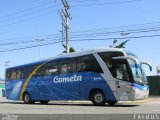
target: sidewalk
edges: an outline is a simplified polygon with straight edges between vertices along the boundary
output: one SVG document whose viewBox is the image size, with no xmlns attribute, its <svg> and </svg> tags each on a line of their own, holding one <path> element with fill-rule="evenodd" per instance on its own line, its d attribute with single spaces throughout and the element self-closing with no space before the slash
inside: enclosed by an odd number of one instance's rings
<svg viewBox="0 0 160 120">
<path fill-rule="evenodd" d="M 0 103 L 7 102 L 16 102 L 12 100 L 8 100 L 4 97 L 0 97 Z"/>
</svg>

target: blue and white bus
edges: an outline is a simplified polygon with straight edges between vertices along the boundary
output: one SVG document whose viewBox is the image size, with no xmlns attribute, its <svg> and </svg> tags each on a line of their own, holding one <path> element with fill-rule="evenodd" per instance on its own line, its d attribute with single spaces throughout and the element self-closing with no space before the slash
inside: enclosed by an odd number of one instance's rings
<svg viewBox="0 0 160 120">
<path fill-rule="evenodd" d="M 113 105 L 119 101 L 131 101 L 148 98 L 149 93 L 149 89 L 146 77 L 144 72 L 142 68 L 142 64 L 146 64 L 151 68 L 150 64 L 146 62 L 140 62 L 137 57 L 137 56 L 129 52 L 127 52 L 121 49 L 111 48 L 103 48 L 99 49 L 96 49 L 79 52 L 72 53 L 58 56 L 53 58 L 41 61 L 23 65 L 9 68 L 6 69 L 6 98 L 10 100 L 18 100 L 23 101 L 28 104 L 33 103 L 38 101 L 44 104 L 48 103 L 51 100 L 88 100 L 92 101 L 94 105 L 103 105 L 106 103 Z"/>
</svg>

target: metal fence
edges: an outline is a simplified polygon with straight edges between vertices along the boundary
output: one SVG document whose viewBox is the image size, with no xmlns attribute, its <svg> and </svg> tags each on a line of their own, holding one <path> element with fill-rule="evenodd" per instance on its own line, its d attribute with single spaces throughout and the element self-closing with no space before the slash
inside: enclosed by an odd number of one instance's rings
<svg viewBox="0 0 160 120">
<path fill-rule="evenodd" d="M 149 86 L 150 95 L 155 96 L 156 96 L 160 95 L 160 76 L 149 76 L 147 77 Z"/>
</svg>

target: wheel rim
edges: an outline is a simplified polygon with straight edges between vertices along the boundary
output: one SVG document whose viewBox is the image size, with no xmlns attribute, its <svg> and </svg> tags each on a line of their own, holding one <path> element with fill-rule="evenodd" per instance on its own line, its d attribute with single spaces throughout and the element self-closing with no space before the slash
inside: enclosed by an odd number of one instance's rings
<svg viewBox="0 0 160 120">
<path fill-rule="evenodd" d="M 25 95 L 25 99 L 24 97 L 25 102 L 27 102 L 27 104 L 30 100 L 30 99 L 29 95 Z"/>
<path fill-rule="evenodd" d="M 102 103 L 104 99 L 103 95 L 101 93 L 97 93 L 94 97 L 95 102 L 98 103 Z"/>
</svg>

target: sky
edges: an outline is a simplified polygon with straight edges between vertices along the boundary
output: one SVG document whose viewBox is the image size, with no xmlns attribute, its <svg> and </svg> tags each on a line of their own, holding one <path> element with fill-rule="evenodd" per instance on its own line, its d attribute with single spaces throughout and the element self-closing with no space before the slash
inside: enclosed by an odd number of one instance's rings
<svg viewBox="0 0 160 120">
<path fill-rule="evenodd" d="M 69 21 L 70 41 L 70 45 L 77 51 L 85 50 L 94 48 L 107 47 L 112 44 L 113 40 L 117 39 L 119 43 L 120 43 L 126 40 L 130 40 L 126 45 L 125 50 L 130 51 L 134 53 L 138 56 L 141 61 L 146 61 L 151 63 L 153 67 L 153 71 L 151 73 L 146 67 L 145 69 L 147 75 L 156 75 L 156 66 L 160 64 L 160 49 L 159 47 L 160 43 L 159 38 L 160 40 L 160 13 L 159 15 L 160 9 L 159 10 L 160 0 L 68 0 L 70 6 L 69 13 L 70 11 L 71 20 Z M 0 78 L 4 78 L 5 72 L 6 67 L 10 67 L 24 64 L 56 56 L 56 55 L 61 54 L 64 50 L 62 43 L 50 44 L 62 40 L 61 33 L 62 29 L 61 20 L 59 12 L 63 7 L 61 1 L 62 0 L 13 0 L 15 1 L 7 0 L 0 0 L 0 68 Z M 44 45 L 45 44 L 49 44 L 47 45 L 38 47 L 34 47 L 29 49 L 15 50 L 16 49 L 23 48 L 40 45 Z M 124 36 L 120 33 L 128 33 L 128 35 Z M 7 61 L 8 66 L 4 66 Z M 41 40 L 40 42 L 37 40 Z"/>
</svg>

